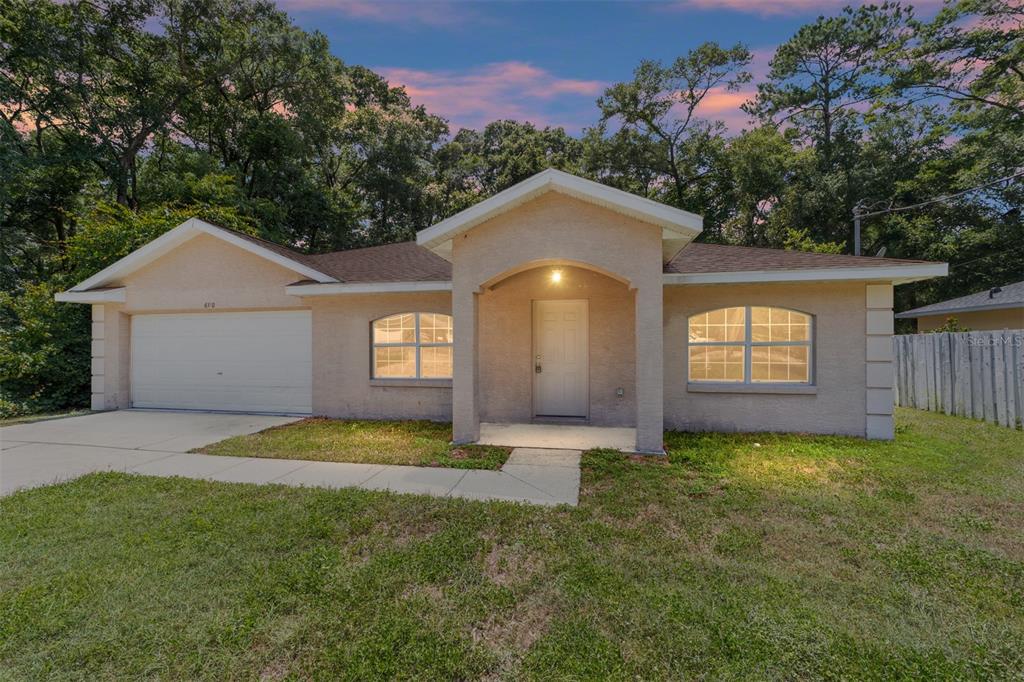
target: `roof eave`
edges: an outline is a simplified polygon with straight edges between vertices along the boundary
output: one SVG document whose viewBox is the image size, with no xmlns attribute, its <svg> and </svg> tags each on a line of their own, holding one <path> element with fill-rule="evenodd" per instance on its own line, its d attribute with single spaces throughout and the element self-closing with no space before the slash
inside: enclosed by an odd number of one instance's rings
<svg viewBox="0 0 1024 682">
<path fill-rule="evenodd" d="M 923 263 L 884 266 L 842 267 L 731 271 L 704 273 L 664 273 L 663 278 L 664 285 L 758 283 L 775 282 L 852 281 L 885 281 L 897 285 L 948 275 L 948 263 Z"/>
<path fill-rule="evenodd" d="M 304 297 L 313 296 L 326 296 L 364 294 L 408 293 L 439 292 L 448 292 L 452 290 L 452 281 L 422 281 L 353 282 L 317 283 L 304 283 L 285 286 L 285 292 L 289 295 Z"/>
<path fill-rule="evenodd" d="M 85 304 L 122 303 L 126 302 L 126 294 L 125 287 L 115 287 L 117 288 L 96 289 L 88 291 L 78 291 L 72 290 L 55 293 L 54 300 L 58 302 L 65 302 Z"/>
</svg>

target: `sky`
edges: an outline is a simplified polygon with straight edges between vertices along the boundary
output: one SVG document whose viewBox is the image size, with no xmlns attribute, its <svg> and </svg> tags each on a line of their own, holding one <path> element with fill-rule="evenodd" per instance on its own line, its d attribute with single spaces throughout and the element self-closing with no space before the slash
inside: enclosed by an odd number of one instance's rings
<svg viewBox="0 0 1024 682">
<path fill-rule="evenodd" d="M 729 46 L 741 41 L 755 54 L 751 69 L 756 78 L 766 72 L 775 47 L 821 14 L 837 14 L 845 2 L 830 0 L 628 0 L 597 2 L 574 0 L 516 2 L 497 0 L 474 2 L 464 0 L 276 0 L 301 28 L 325 33 L 335 54 L 347 63 L 368 66 L 394 85 L 404 85 L 414 102 L 449 120 L 453 131 L 463 127 L 482 128 L 487 122 L 504 118 L 529 121 L 538 126 L 561 126 L 574 135 L 598 121 L 596 98 L 612 83 L 627 80 L 642 59 L 670 61 L 706 40 Z M 738 107 L 755 91 L 753 82 L 738 92 L 712 91 L 701 112 L 706 118 L 723 120 L 733 132 L 741 130 L 748 118 Z M 918 0 L 917 6 L 927 11 L 938 6 L 939 0 Z"/>
</svg>

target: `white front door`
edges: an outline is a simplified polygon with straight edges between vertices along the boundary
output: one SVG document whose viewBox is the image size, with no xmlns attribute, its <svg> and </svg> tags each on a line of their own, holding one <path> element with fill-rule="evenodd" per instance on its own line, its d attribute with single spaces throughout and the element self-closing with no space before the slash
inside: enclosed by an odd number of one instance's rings
<svg viewBox="0 0 1024 682">
<path fill-rule="evenodd" d="M 588 336 L 588 303 L 584 300 L 544 300 L 534 302 L 533 318 L 534 322 L 533 336 L 534 400 L 534 414 L 538 416 L 567 417 L 587 417 L 589 395 Z"/>
<path fill-rule="evenodd" d="M 131 321 L 131 390 L 133 407 L 253 412 L 309 414 L 312 410 L 312 325 L 310 311 L 250 312 L 134 315 Z"/>
</svg>

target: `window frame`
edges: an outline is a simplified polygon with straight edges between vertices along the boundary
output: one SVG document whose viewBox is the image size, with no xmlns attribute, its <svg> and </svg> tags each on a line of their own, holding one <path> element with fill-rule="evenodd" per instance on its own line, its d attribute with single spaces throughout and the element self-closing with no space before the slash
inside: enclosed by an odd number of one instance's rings
<svg viewBox="0 0 1024 682">
<path fill-rule="evenodd" d="M 374 382 L 448 382 L 452 381 L 452 376 L 438 377 L 426 377 L 422 376 L 421 348 L 444 347 L 454 348 L 454 322 L 452 313 L 427 311 L 404 311 L 390 314 L 371 320 L 370 327 L 370 379 Z M 376 353 L 376 348 L 413 348 L 415 361 L 415 376 L 377 376 Z M 376 343 L 375 338 L 375 325 L 384 320 L 405 315 L 412 315 L 414 319 L 414 342 L 394 342 Z M 443 315 L 452 321 L 453 338 L 452 342 L 422 342 L 420 334 L 421 326 L 421 315 Z M 455 370 L 452 366 L 452 375 Z M 452 354 L 454 361 L 454 350 Z"/>
<path fill-rule="evenodd" d="M 716 308 L 695 312 L 686 317 L 686 379 L 688 385 L 731 387 L 816 387 L 816 316 L 807 312 L 787 307 L 767 304 L 746 304 L 744 305 L 727 305 Z M 752 381 L 752 361 L 754 347 L 808 347 L 808 381 Z M 690 349 L 695 346 L 700 347 L 721 346 L 743 348 L 743 381 L 692 379 L 690 373 Z M 806 316 L 809 320 L 807 341 L 754 341 L 752 337 L 752 311 L 753 307 L 784 310 Z M 690 322 L 693 317 L 730 308 L 742 308 L 744 312 L 744 341 L 690 341 Z"/>
</svg>

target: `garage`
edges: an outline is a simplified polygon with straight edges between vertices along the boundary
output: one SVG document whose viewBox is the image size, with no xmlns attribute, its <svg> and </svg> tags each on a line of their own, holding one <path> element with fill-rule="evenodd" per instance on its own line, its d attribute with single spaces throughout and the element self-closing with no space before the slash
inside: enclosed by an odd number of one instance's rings
<svg viewBox="0 0 1024 682">
<path fill-rule="evenodd" d="M 310 414 L 312 410 L 312 324 L 310 311 L 169 314 L 140 314 L 131 317 L 131 402 L 133 407 L 294 414 Z"/>
</svg>

